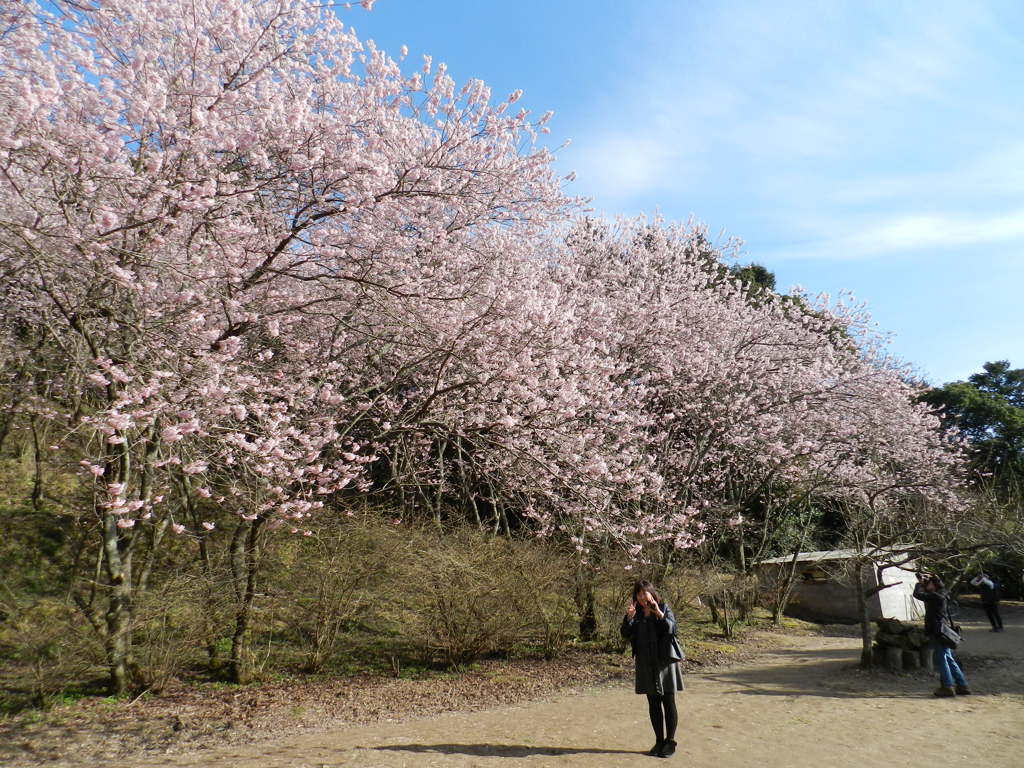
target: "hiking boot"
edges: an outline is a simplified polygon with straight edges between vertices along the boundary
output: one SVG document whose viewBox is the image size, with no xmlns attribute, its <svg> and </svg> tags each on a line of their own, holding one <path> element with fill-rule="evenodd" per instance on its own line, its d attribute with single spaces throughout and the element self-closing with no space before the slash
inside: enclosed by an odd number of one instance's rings
<svg viewBox="0 0 1024 768">
<path fill-rule="evenodd" d="M 664 742 L 657 754 L 658 757 L 666 758 L 674 754 L 677 744 L 678 743 L 674 740 L 669 739 Z"/>
<path fill-rule="evenodd" d="M 648 755 L 653 756 L 658 756 L 663 747 L 664 743 L 662 740 L 658 740 L 655 744 L 647 753 Z"/>
<path fill-rule="evenodd" d="M 937 697 L 953 697 L 957 694 L 953 687 L 945 686 L 941 686 L 934 691 L 934 695 Z"/>
<path fill-rule="evenodd" d="M 955 688 L 955 693 L 958 695 L 970 695 L 973 693 L 967 685 L 957 685 Z"/>
</svg>

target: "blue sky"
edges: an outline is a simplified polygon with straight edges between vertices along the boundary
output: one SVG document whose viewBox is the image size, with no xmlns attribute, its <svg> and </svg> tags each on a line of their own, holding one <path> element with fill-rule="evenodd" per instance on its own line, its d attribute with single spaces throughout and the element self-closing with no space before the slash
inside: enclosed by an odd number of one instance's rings
<svg viewBox="0 0 1024 768">
<path fill-rule="evenodd" d="M 668 219 L 701 219 L 711 230 L 744 240 L 743 260 L 760 262 L 776 273 L 780 290 L 798 284 L 811 293 L 850 290 L 867 305 L 881 328 L 893 334 L 891 349 L 934 384 L 965 378 L 989 360 L 1005 359 L 1024 367 L 1024 211 L 1024 2 L 726 2 L 674 0 L 378 0 L 371 13 L 351 11 L 345 21 L 395 55 L 402 44 L 410 46 L 409 68 L 425 53 L 447 63 L 456 81 L 479 76 L 501 97 L 520 87 L 524 104 L 538 115 L 553 108 L 552 143 L 572 142 L 557 155 L 559 170 L 579 174 L 569 191 L 592 199 L 593 209 L 606 216 L 659 212 Z"/>
</svg>

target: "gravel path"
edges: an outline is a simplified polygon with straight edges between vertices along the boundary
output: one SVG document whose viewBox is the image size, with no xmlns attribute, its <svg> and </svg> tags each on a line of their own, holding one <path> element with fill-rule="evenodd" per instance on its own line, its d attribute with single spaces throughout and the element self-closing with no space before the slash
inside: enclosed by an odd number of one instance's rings
<svg viewBox="0 0 1024 768">
<path fill-rule="evenodd" d="M 931 696 L 935 679 L 922 675 L 863 674 L 853 666 L 860 641 L 849 637 L 791 636 L 753 662 L 687 677 L 688 690 L 680 696 L 680 750 L 672 760 L 688 766 L 714 768 L 925 765 L 1019 768 L 1024 764 L 1024 608 L 1006 606 L 1007 632 L 987 633 L 980 611 L 965 609 L 967 636 L 962 660 L 977 695 L 942 701 Z M 626 684 L 619 683 L 522 705 L 357 726 L 342 726 L 250 744 L 235 744 L 193 753 L 175 754 L 122 765 L 187 767 L 221 765 L 237 768 L 436 767 L 487 766 L 585 766 L 592 768 L 649 765 L 656 759 L 642 754 L 652 744 L 644 699 L 633 695 Z"/>
</svg>

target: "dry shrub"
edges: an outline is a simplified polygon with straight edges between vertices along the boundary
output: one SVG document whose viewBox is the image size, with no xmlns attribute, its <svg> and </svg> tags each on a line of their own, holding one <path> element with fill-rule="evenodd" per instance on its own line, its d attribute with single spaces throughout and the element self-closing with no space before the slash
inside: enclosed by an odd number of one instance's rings
<svg viewBox="0 0 1024 768">
<path fill-rule="evenodd" d="M 471 529 L 460 529 L 441 536 L 422 530 L 411 537 L 417 543 L 401 565 L 395 615 L 403 635 L 427 655 L 456 667 L 487 654 L 510 653 L 530 646 L 552 656 L 572 638 L 575 619 L 571 571 L 564 560 L 537 541 L 519 541 L 496 538 Z"/>
<path fill-rule="evenodd" d="M 140 685 L 148 690 L 158 692 L 197 660 L 197 651 L 208 643 L 211 613 L 223 613 L 212 609 L 209 599 L 209 589 L 203 578 L 187 571 L 180 571 L 170 576 L 158 586 L 142 594 L 135 604 L 133 628 L 133 647 L 137 679 Z"/>
<path fill-rule="evenodd" d="M 696 613 L 707 606 L 707 598 L 710 593 L 721 595 L 724 588 L 721 574 L 701 567 L 687 564 L 673 567 L 666 576 L 662 568 L 654 566 L 643 568 L 631 562 L 624 556 L 608 554 L 604 556 L 599 569 L 593 570 L 588 574 L 594 596 L 594 606 L 598 627 L 597 640 L 608 650 L 623 649 L 625 642 L 618 631 L 632 592 L 633 584 L 638 580 L 647 580 L 653 583 L 661 596 L 671 607 L 679 623 L 692 621 Z M 728 586 L 734 582 L 729 576 Z"/>
<path fill-rule="evenodd" d="M 506 575 L 515 579 L 507 587 L 518 590 L 519 599 L 510 605 L 525 611 L 527 620 L 518 639 L 519 644 L 538 649 L 547 658 L 553 658 L 577 637 L 578 613 L 575 597 L 575 579 L 572 559 L 541 540 L 508 542 L 508 559 L 506 563 L 510 570 Z M 514 648 L 498 648 L 499 651 L 508 651 Z"/>
<path fill-rule="evenodd" d="M 705 607 L 704 602 L 707 595 L 716 588 L 719 583 L 719 575 L 706 569 L 694 566 L 682 566 L 673 569 L 661 585 L 662 593 L 673 608 L 678 617 L 695 612 L 701 608 Z"/>
<path fill-rule="evenodd" d="M 708 608 L 712 621 L 718 625 L 726 637 L 732 637 L 735 624 L 745 622 L 753 609 L 761 599 L 761 595 L 756 577 L 732 572 L 724 572 L 705 569 L 692 571 L 694 582 L 699 589 L 698 595 L 703 604 Z"/>
<path fill-rule="evenodd" d="M 297 644 L 303 660 L 302 667 L 309 672 L 319 672 L 336 650 L 346 628 L 377 607 L 383 593 L 390 592 L 387 582 L 394 578 L 395 565 L 407 555 L 408 539 L 404 532 L 373 516 L 348 518 L 326 525 L 313 537 L 290 542 L 281 553 L 283 568 L 273 583 L 287 599 L 281 602 L 276 614 Z"/>
<path fill-rule="evenodd" d="M 5 668 L 3 677 L 9 678 L 6 689 L 26 696 L 31 706 L 48 708 L 61 693 L 73 687 L 79 687 L 103 668 L 103 649 L 94 631 L 85 623 L 77 609 L 58 600 L 45 598 L 34 601 L 6 600 L 3 606 L 4 621 L 0 626 L 0 660 Z"/>
<path fill-rule="evenodd" d="M 633 583 L 638 577 L 629 561 L 623 555 L 605 555 L 598 569 L 589 571 L 586 575 L 593 593 L 596 633 L 595 637 L 606 650 L 622 650 L 626 642 L 622 637 L 619 630 L 626 608 L 631 596 Z"/>
</svg>

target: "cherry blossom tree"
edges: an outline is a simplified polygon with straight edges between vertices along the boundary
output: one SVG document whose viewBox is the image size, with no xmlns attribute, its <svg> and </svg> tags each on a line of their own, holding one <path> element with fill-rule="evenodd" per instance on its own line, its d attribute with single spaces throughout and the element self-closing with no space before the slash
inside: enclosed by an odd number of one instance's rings
<svg viewBox="0 0 1024 768">
<path fill-rule="evenodd" d="M 483 528 L 562 537 L 586 559 L 602 547 L 619 546 L 643 562 L 695 545 L 714 526 L 729 525 L 721 510 L 756 493 L 829 493 L 881 514 L 896 513 L 912 494 L 949 507 L 956 452 L 877 346 L 860 307 L 752 290 L 726 268 L 729 247 L 715 249 L 699 227 L 640 221 L 608 226 L 571 218 L 579 211 L 537 140 L 548 122 L 517 106 L 519 91 L 497 101 L 479 80 L 458 84 L 427 56 L 416 71 L 355 36 L 335 10 L 308 0 L 99 0 L 93 3 L 6 3 L 0 6 L 0 367 L 4 397 L 0 441 L 12 430 L 30 431 L 38 460 L 78 474 L 82 523 L 94 533 L 101 600 L 81 599 L 83 610 L 105 641 L 113 690 L 131 687 L 133 602 L 147 587 L 166 536 L 187 537 L 205 563 L 215 542 L 227 547 L 235 598 L 231 675 L 243 680 L 265 536 L 273 530 L 307 535 L 324 506 L 342 511 L 356 499 L 380 498 L 402 515 L 467 518 Z"/>
<path fill-rule="evenodd" d="M 821 298 L 752 296 L 743 284 L 724 273 L 721 254 L 711 250 L 701 229 L 639 222 L 620 225 L 618 232 L 591 226 L 574 234 L 573 248 L 582 261 L 588 293 L 600 294 L 610 307 L 606 327 L 638 408 L 645 413 L 645 453 L 654 458 L 663 486 L 646 511 L 650 517 L 636 528 L 649 542 L 655 529 L 669 537 L 672 515 L 679 514 L 679 534 L 693 536 L 702 509 L 727 503 L 738 478 L 750 488 L 808 488 L 822 494 L 846 493 L 872 505 L 916 492 L 952 505 L 960 467 L 957 450 L 928 409 L 913 404 L 914 390 L 906 383 L 898 366 L 885 357 L 863 307 Z"/>
<path fill-rule="evenodd" d="M 109 603 L 102 615 L 114 690 L 129 687 L 132 591 L 146 586 L 132 559 L 147 539 L 152 550 L 166 530 L 202 538 L 215 522 L 191 516 L 203 497 L 235 512 L 241 598 L 236 643 L 244 642 L 259 531 L 277 526 L 300 533 L 326 494 L 365 483 L 374 448 L 352 438 L 376 403 L 394 396 L 394 387 L 373 376 L 382 341 L 402 348 L 405 368 L 443 367 L 452 338 L 477 310 L 486 313 L 487 286 L 505 254 L 523 252 L 567 206 L 545 151 L 530 147 L 542 124 L 513 106 L 519 93 L 495 104 L 479 80 L 460 87 L 429 59 L 411 76 L 370 43 L 361 43 L 332 10 L 308 1 L 111 2 L 4 5 L 0 105 L 0 266 L 5 276 L 4 330 L 36 329 L 53 365 L 44 400 L 60 459 L 77 464 L 92 493 Z"/>
</svg>

